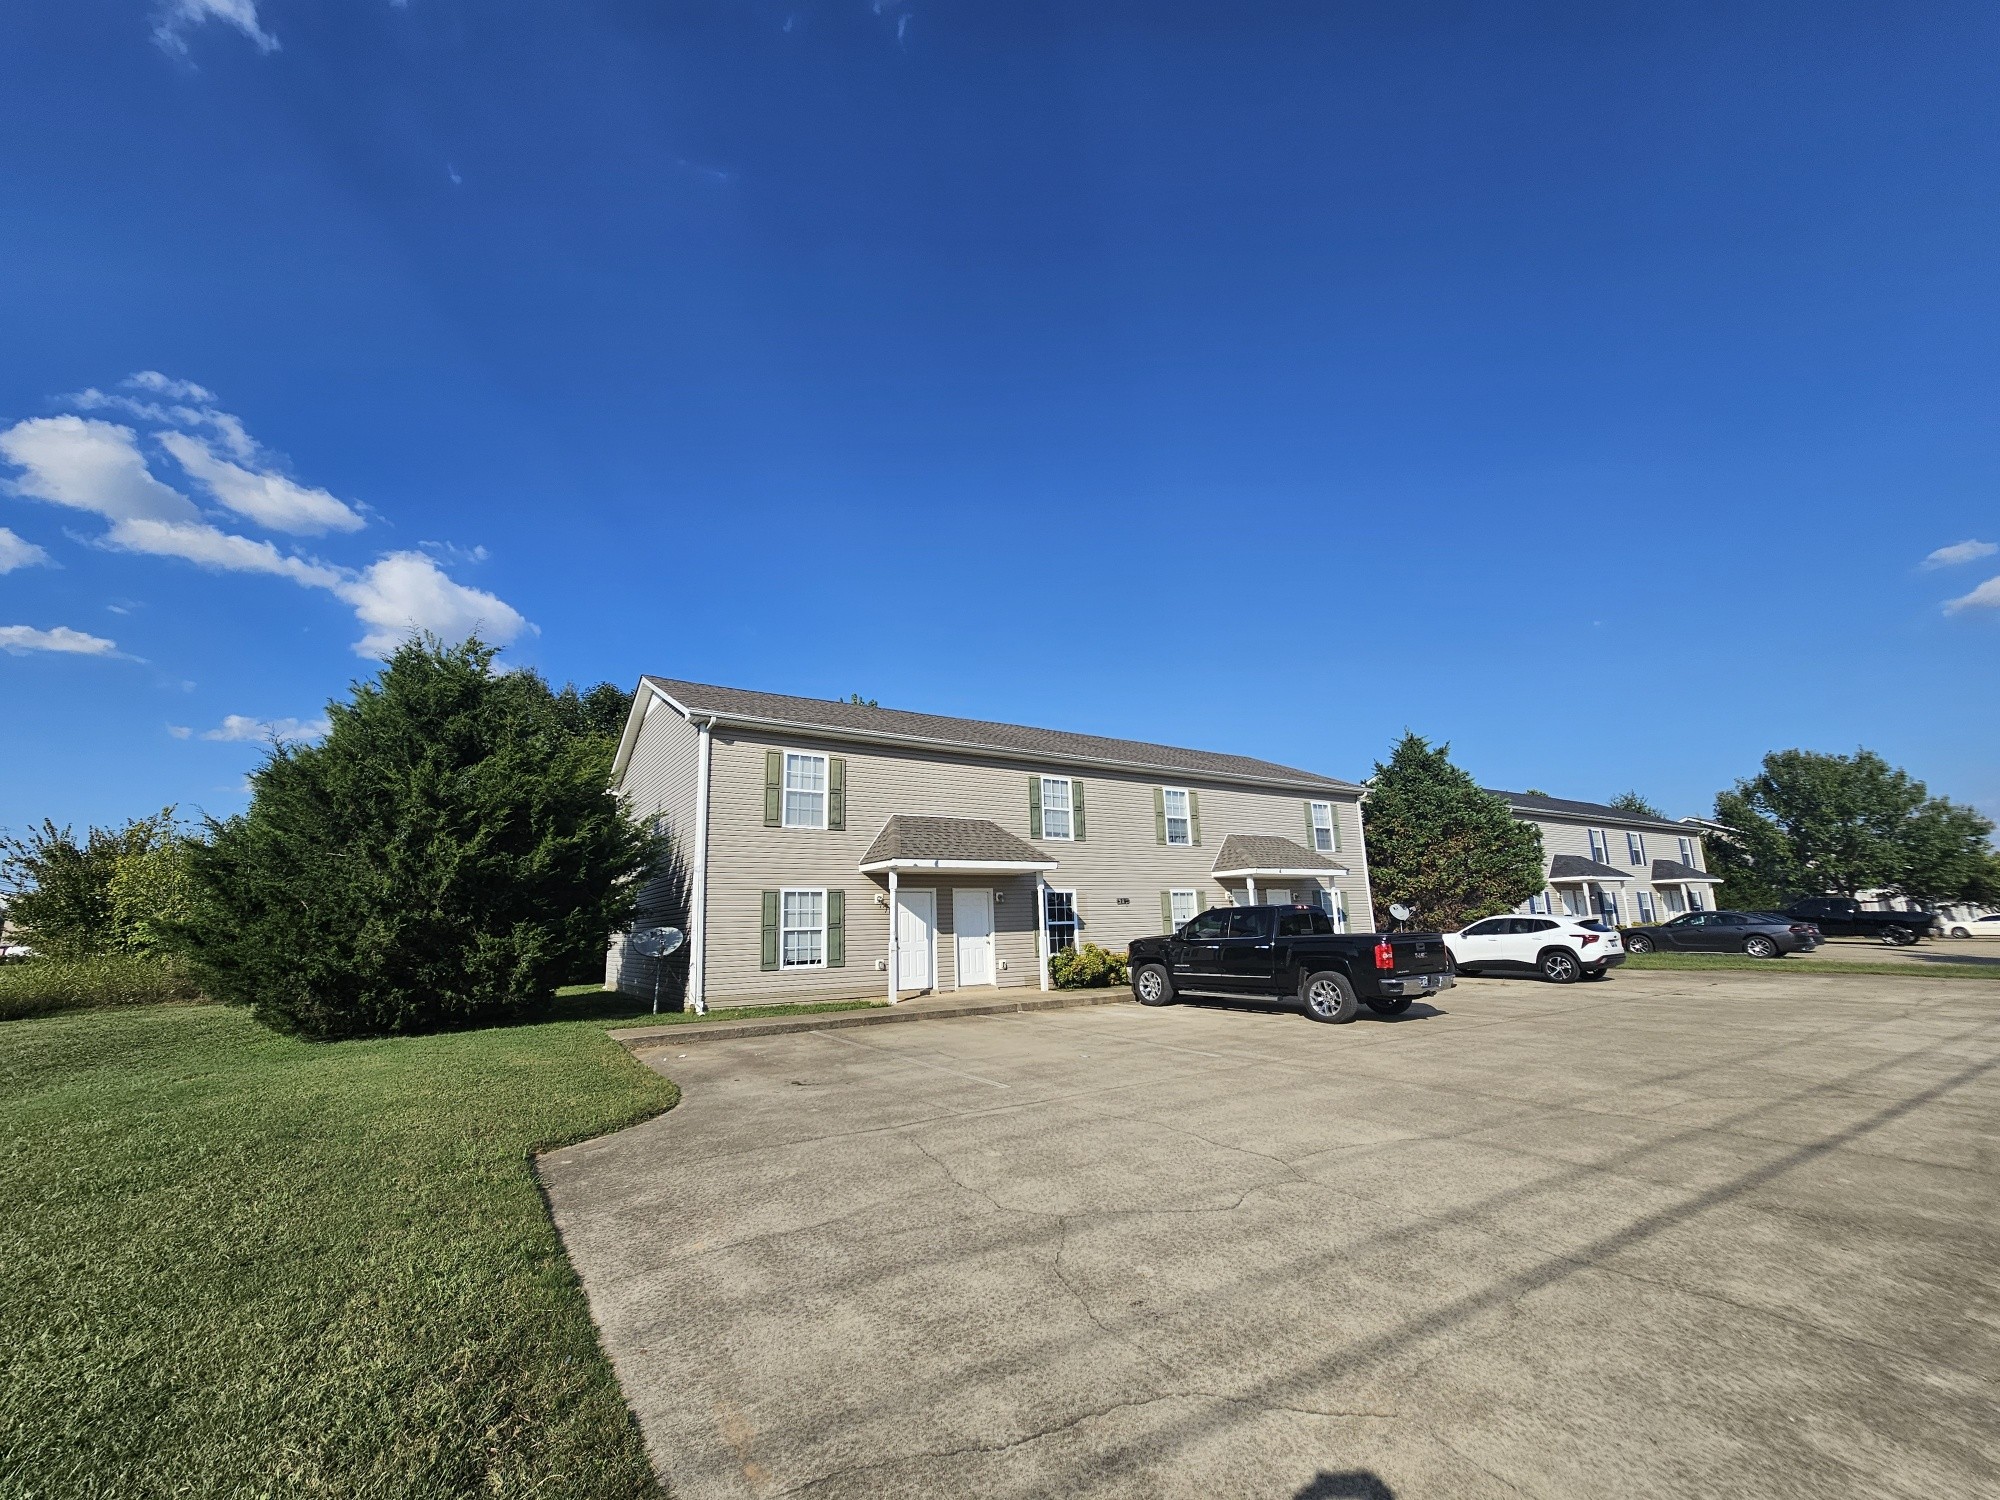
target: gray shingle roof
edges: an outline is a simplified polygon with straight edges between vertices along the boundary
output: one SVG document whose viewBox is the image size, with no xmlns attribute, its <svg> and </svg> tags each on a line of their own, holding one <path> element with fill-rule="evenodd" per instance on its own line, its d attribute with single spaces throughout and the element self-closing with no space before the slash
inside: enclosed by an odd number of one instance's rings
<svg viewBox="0 0 2000 1500">
<path fill-rule="evenodd" d="M 1685 834 L 1690 831 L 1686 826 L 1669 820 L 1636 814 L 1610 805 L 1490 789 L 1489 794 L 1502 798 L 1517 812 L 1531 817 L 1540 815 L 1558 818 L 1578 819 L 1631 827 L 1661 829 Z"/>
<path fill-rule="evenodd" d="M 1009 864 L 1025 863 L 1054 864 L 1047 854 L 1011 834 L 990 820 L 898 814 L 890 818 L 861 860 L 862 867 L 899 860 L 937 860 Z"/>
<path fill-rule="evenodd" d="M 1578 855 L 1558 854 L 1552 860 L 1549 879 L 1554 880 L 1570 879 L 1613 880 L 1628 880 L 1634 878 L 1632 871 L 1620 869 Z"/>
<path fill-rule="evenodd" d="M 1330 874 L 1340 873 L 1343 867 L 1322 855 L 1285 838 L 1273 836 L 1232 834 L 1225 838 L 1210 873 L 1239 871 L 1322 870 Z"/>
<path fill-rule="evenodd" d="M 1259 782 L 1322 790 L 1360 791 L 1358 784 L 1249 757 L 1047 729 L 926 714 L 702 684 L 647 675 L 644 679 L 694 714 L 806 731 L 823 738 L 885 739 L 1001 754 L 1060 764 L 1098 763 L 1179 774 L 1194 779 Z"/>
<path fill-rule="evenodd" d="M 1655 883 L 1666 882 L 1695 882 L 1720 883 L 1720 878 L 1675 860 L 1655 859 L 1652 863 L 1652 879 Z"/>
</svg>

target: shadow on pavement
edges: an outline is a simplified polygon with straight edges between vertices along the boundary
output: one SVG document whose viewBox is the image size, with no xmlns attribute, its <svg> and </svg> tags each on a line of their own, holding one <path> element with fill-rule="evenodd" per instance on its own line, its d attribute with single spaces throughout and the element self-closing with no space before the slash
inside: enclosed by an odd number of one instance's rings
<svg viewBox="0 0 2000 1500">
<path fill-rule="evenodd" d="M 1293 1496 L 1291 1500 L 1395 1500 L 1393 1489 L 1371 1470 L 1356 1470 L 1332 1472 L 1322 1470 Z"/>
</svg>

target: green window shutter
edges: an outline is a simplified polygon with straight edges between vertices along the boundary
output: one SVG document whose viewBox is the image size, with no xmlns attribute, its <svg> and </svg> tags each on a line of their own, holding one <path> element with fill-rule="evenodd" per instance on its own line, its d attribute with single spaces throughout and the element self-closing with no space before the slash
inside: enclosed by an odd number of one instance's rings
<svg viewBox="0 0 2000 1500">
<path fill-rule="evenodd" d="M 830 888 L 826 895 L 826 965 L 832 968 L 844 967 L 844 890 Z"/>
<path fill-rule="evenodd" d="M 1329 802 L 1333 847 L 1334 852 L 1341 852 L 1343 845 L 1341 807 L 1338 802 Z"/>
<path fill-rule="evenodd" d="M 1155 786 L 1156 842 L 1163 847 L 1166 843 L 1166 818 L 1164 796 L 1164 788 Z"/>
<path fill-rule="evenodd" d="M 1083 842 L 1086 836 L 1084 798 L 1084 782 L 1072 779 L 1070 783 L 1071 791 L 1072 821 L 1073 837 L 1075 842 Z"/>
<path fill-rule="evenodd" d="M 1309 850 L 1317 851 L 1316 834 L 1316 828 L 1313 816 L 1313 802 L 1308 799 L 1303 805 L 1308 836 L 1305 847 Z"/>
<path fill-rule="evenodd" d="M 1201 819 L 1198 793 L 1190 788 L 1188 795 L 1192 844 L 1199 847 L 1202 843 L 1201 828 Z"/>
<path fill-rule="evenodd" d="M 781 751 L 771 750 L 766 753 L 764 825 L 768 827 L 777 827 L 782 825 L 782 794 L 783 756 Z"/>
<path fill-rule="evenodd" d="M 842 757 L 830 757 L 828 764 L 828 790 L 827 827 L 831 830 L 844 830 L 845 818 L 845 789 L 846 759 Z"/>
<path fill-rule="evenodd" d="M 764 970 L 776 970 L 779 966 L 779 913 L 780 893 L 775 890 L 766 890 L 761 893 L 762 901 L 762 934 L 760 967 Z"/>
<path fill-rule="evenodd" d="M 1166 934 L 1171 934 L 1173 930 L 1172 909 L 1172 896 L 1170 891 L 1162 891 L 1160 895 L 1161 907 L 1162 931 Z"/>
<path fill-rule="evenodd" d="M 1028 788 L 1030 837 L 1039 839 L 1043 836 L 1043 824 L 1041 800 L 1041 779 L 1038 773 L 1030 776 Z"/>
</svg>

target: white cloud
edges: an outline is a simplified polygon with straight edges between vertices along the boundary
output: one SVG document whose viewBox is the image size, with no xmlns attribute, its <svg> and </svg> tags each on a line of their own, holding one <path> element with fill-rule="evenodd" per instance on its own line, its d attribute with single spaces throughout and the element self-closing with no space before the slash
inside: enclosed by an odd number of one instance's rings
<svg viewBox="0 0 2000 1500">
<path fill-rule="evenodd" d="M 159 13 L 154 32 L 156 43 L 176 55 L 188 52 L 185 32 L 212 19 L 234 27 L 256 44 L 260 51 L 268 53 L 279 49 L 278 40 L 262 28 L 257 11 L 257 0 L 166 0 Z"/>
<path fill-rule="evenodd" d="M 384 659 L 414 633 L 429 632 L 453 643 L 475 633 L 490 643 L 503 646 L 535 628 L 511 606 L 490 593 L 462 585 L 449 578 L 429 556 L 415 550 L 387 554 L 354 579 L 334 589 L 337 595 L 352 605 L 368 633 L 353 647 L 357 654 Z"/>
<path fill-rule="evenodd" d="M 1927 569 L 1936 569 L 1978 560 L 2000 552 L 2000 544 L 1978 540 L 1967 540 L 1935 550 L 1925 558 L 1922 566 Z"/>
<path fill-rule="evenodd" d="M 198 522 L 200 513 L 187 498 L 155 478 L 148 469 L 131 428 L 99 420 L 63 415 L 23 420 L 0 434 L 0 453 L 25 472 L 11 486 L 19 494 L 94 513 L 113 521 L 142 518 L 166 521 Z"/>
<path fill-rule="evenodd" d="M 1989 579 L 1968 593 L 1947 602 L 1944 607 L 1946 613 L 1956 613 L 1965 609 L 1986 608 L 2000 609 L 2000 575 Z"/>
<path fill-rule="evenodd" d="M 27 626 L 0 626 L 0 650 L 17 655 L 35 652 L 104 656 L 117 654 L 116 642 L 62 626 L 44 631 Z"/>
<path fill-rule="evenodd" d="M 362 516 L 324 489 L 305 487 L 273 471 L 252 471 L 218 456 L 207 443 L 181 431 L 167 431 L 158 440 L 186 472 L 225 507 L 271 530 L 315 536 L 330 531 L 354 532 L 366 524 Z"/>
<path fill-rule="evenodd" d="M 168 733 L 174 738 L 180 740 L 187 740 L 193 735 L 192 726 L 177 725 L 169 723 L 166 727 Z"/>
<path fill-rule="evenodd" d="M 4 527 L 0 527 L 0 576 L 24 567 L 50 565 L 52 560 L 46 550 Z"/>
<path fill-rule="evenodd" d="M 128 387 L 144 390 L 176 400 L 187 401 L 213 402 L 216 398 L 211 391 L 197 383 L 169 377 L 158 371 L 144 370 L 136 373 L 123 382 Z"/>
<path fill-rule="evenodd" d="M 271 543 L 226 532 L 204 522 L 179 522 L 139 518 L 117 521 L 105 537 L 105 544 L 122 551 L 182 559 L 213 570 L 258 573 L 288 578 L 301 585 L 337 591 L 348 576 L 346 571 L 312 559 L 282 553 Z"/>
<path fill-rule="evenodd" d="M 324 717 L 304 721 L 289 717 L 270 720 L 261 720 L 251 716 L 232 714 L 226 716 L 218 728 L 203 732 L 201 738 L 208 741 L 266 743 L 278 740 L 295 741 L 323 737 L 330 729 L 330 721 Z"/>
</svg>

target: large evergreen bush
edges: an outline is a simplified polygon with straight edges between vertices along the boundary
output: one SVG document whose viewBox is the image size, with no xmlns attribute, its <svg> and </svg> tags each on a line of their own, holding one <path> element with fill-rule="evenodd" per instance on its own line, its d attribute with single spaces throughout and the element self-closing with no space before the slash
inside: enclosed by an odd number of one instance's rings
<svg viewBox="0 0 2000 1500">
<path fill-rule="evenodd" d="M 1365 809 L 1367 847 L 1378 921 L 1387 923 L 1387 906 L 1398 901 L 1412 908 L 1418 925 L 1450 932 L 1479 917 L 1512 909 L 1545 887 L 1541 829 L 1516 819 L 1505 800 L 1481 789 L 1466 772 L 1449 761 L 1449 745 L 1433 746 L 1416 734 L 1405 734 L 1386 764 L 1377 763 Z"/>
<path fill-rule="evenodd" d="M 252 778 L 254 797 L 247 814 L 211 826 L 209 841 L 189 851 L 198 909 L 184 936 L 212 995 L 245 1005 L 274 1025 L 322 1038 L 488 1024 L 525 1015 L 601 957 L 609 933 L 629 917 L 637 875 L 657 856 L 654 840 L 625 815 L 607 784 L 613 741 L 531 673 L 495 674 L 492 649 L 475 640 L 456 647 L 413 641 L 397 651 L 376 680 L 356 685 L 351 703 L 330 705 L 331 730 L 318 745 L 279 744 Z"/>
</svg>

